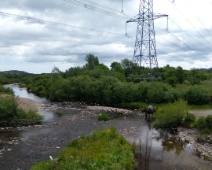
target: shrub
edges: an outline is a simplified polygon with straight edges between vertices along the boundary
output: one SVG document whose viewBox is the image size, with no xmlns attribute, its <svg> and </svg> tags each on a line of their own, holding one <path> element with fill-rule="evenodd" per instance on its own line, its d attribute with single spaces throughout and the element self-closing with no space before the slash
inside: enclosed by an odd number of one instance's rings
<svg viewBox="0 0 212 170">
<path fill-rule="evenodd" d="M 54 170 L 65 169 L 84 169 L 88 170 L 107 169 L 120 170 L 122 169 L 129 170 L 133 169 L 134 163 L 134 158 L 133 147 L 121 136 L 117 133 L 115 129 L 106 129 L 102 130 L 95 131 L 91 136 L 84 136 L 71 142 L 66 149 L 59 153 L 58 158 L 52 161 L 42 162 L 32 167 L 31 170 L 51 170 L 56 169 Z"/>
<path fill-rule="evenodd" d="M 150 87 L 148 88 L 147 97 L 148 102 L 157 103 L 163 103 L 164 101 L 165 92 L 164 89 L 165 87 L 163 83 L 155 82 L 149 84 Z"/>
<path fill-rule="evenodd" d="M 108 121 L 109 119 L 109 118 L 108 114 L 102 113 L 104 114 L 99 115 L 98 118 L 99 121 Z"/>
<path fill-rule="evenodd" d="M 195 124 L 196 116 L 194 114 L 188 113 L 185 119 L 184 123 L 186 126 L 193 127 Z"/>
<path fill-rule="evenodd" d="M 13 126 L 24 125 L 28 125 L 40 123 L 43 118 L 44 117 L 40 115 L 33 111 L 25 111 L 21 109 L 18 109 L 18 105 L 14 97 L 12 96 L 6 96 L 4 97 L 0 97 L 0 126 Z"/>
<path fill-rule="evenodd" d="M 184 99 L 189 103 L 187 104 L 191 104 L 198 105 L 207 104 L 209 101 L 208 91 L 199 86 L 195 85 L 197 86 L 193 86 L 191 87 L 186 91 L 184 95 Z"/>
<path fill-rule="evenodd" d="M 157 103 L 162 103 L 167 102 L 165 103 L 173 102 L 179 99 L 179 96 L 177 92 L 170 86 L 166 84 L 159 82 L 152 82 L 154 83 L 150 83 L 149 86 L 147 94 L 147 98 L 148 102 Z"/>
<path fill-rule="evenodd" d="M 207 128 L 206 121 L 205 122 L 205 117 L 199 117 L 199 119 L 197 121 L 196 125 L 199 130 L 203 130 L 203 129 Z"/>
<path fill-rule="evenodd" d="M 208 117 L 207 115 L 205 119 L 207 127 L 211 129 L 212 129 L 212 115 L 208 115 Z"/>
<path fill-rule="evenodd" d="M 197 120 L 196 127 L 200 130 L 206 133 L 211 133 L 212 131 L 212 115 L 209 115 L 205 117 L 201 117 Z"/>
<path fill-rule="evenodd" d="M 12 96 L 6 96 L 4 97 L 0 97 L 0 121 L 4 121 L 8 120 L 9 122 L 9 120 L 14 118 L 17 113 L 17 106 L 18 106 L 14 97 Z"/>
<path fill-rule="evenodd" d="M 0 93 L 13 94 L 14 94 L 12 89 L 8 88 L 3 87 L 5 86 L 0 85 Z"/>
<path fill-rule="evenodd" d="M 178 126 L 183 124 L 185 120 L 187 113 L 187 105 L 185 101 L 181 100 L 180 100 L 171 104 L 171 103 L 164 106 L 160 108 L 156 111 L 156 119 L 154 123 L 154 126 L 157 128 L 174 128 Z"/>
</svg>

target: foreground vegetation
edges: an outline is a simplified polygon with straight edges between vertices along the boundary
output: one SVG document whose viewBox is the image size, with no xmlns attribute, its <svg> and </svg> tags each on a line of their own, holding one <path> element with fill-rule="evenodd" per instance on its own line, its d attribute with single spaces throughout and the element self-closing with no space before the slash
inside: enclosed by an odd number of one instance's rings
<svg viewBox="0 0 212 170">
<path fill-rule="evenodd" d="M 83 136 L 78 139 L 76 139 L 69 144 L 67 148 L 59 153 L 58 157 L 48 161 L 39 163 L 39 164 L 32 167 L 31 170 L 53 170 L 70 169 L 75 170 L 79 169 L 94 170 L 102 169 L 121 170 L 132 170 L 135 164 L 134 155 L 135 150 L 135 146 L 130 145 L 122 136 L 118 135 L 115 129 L 111 128 L 109 129 L 99 130 L 95 132 L 89 136 Z"/>
<path fill-rule="evenodd" d="M 18 108 L 18 105 L 13 93 L 10 89 L 7 89 L 2 86 L 0 86 L 0 126 L 14 126 L 29 125 L 36 124 L 40 123 L 43 118 L 42 116 L 38 114 L 34 111 L 25 111 L 21 109 Z"/>
</svg>

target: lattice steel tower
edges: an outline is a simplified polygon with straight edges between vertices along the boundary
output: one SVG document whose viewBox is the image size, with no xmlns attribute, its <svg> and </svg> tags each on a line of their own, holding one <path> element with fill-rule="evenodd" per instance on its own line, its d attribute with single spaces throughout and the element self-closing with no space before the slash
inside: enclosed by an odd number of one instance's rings
<svg viewBox="0 0 212 170">
<path fill-rule="evenodd" d="M 140 67 L 142 66 L 147 67 L 151 69 L 154 67 L 158 67 L 158 65 L 156 53 L 156 44 L 155 35 L 154 20 L 163 17 L 167 17 L 168 19 L 168 15 L 162 14 L 154 14 L 153 11 L 153 0 L 140 0 L 139 13 L 139 14 L 127 21 L 127 23 L 132 22 L 137 22 L 137 29 L 135 45 L 134 50 L 133 61 L 139 65 Z"/>
</svg>

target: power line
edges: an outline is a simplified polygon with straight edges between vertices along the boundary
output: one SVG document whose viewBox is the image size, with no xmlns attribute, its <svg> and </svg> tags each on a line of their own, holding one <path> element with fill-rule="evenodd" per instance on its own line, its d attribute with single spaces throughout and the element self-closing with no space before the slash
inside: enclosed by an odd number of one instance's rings
<svg viewBox="0 0 212 170">
<path fill-rule="evenodd" d="M 208 30 L 201 20 L 200 21 L 199 17 L 195 16 L 198 21 L 205 29 L 208 33 L 210 36 L 211 32 L 209 31 Z M 188 8 L 188 3 L 186 3 L 186 4 Z"/>
<path fill-rule="evenodd" d="M 195 52 L 195 55 L 200 57 L 201 58 L 205 58 L 207 57 L 203 57 L 199 52 L 195 50 L 187 44 L 186 44 L 176 36 L 170 32 L 168 31 L 167 31 L 171 36 L 178 40 L 178 42 L 180 42 L 190 50 L 190 51 Z M 181 47 L 177 44 L 172 42 L 173 41 L 168 40 L 163 37 L 159 36 L 160 38 L 164 39 L 164 40 L 169 42 L 173 45 L 179 48 Z"/>
<path fill-rule="evenodd" d="M 91 2 L 96 5 L 97 6 L 95 6 L 90 3 L 91 4 L 81 1 L 83 0 L 63 0 L 64 2 L 71 3 L 78 6 L 83 7 L 87 9 L 99 12 L 104 14 L 109 15 L 113 17 L 119 18 L 120 19 L 125 20 L 129 19 L 129 18 L 121 13 L 118 13 L 107 10 L 100 5 L 91 1 L 88 2 Z M 97 7 L 98 6 L 100 7 Z"/>
<path fill-rule="evenodd" d="M 105 8 L 111 11 L 117 11 L 115 12 L 119 13 L 121 12 L 117 10 L 104 5 L 101 5 L 95 2 L 88 0 L 84 0 L 82 1 L 87 1 L 87 2 L 96 6 L 98 6 L 102 8 Z M 122 1 L 123 1 L 124 0 L 122 0 Z"/>
<path fill-rule="evenodd" d="M 0 15 L 3 16 L 17 18 L 23 20 L 29 21 L 30 20 L 37 21 L 35 22 L 42 23 L 56 25 L 62 27 L 70 28 L 79 29 L 84 31 L 97 32 L 105 34 L 107 34 L 120 35 L 125 36 L 125 34 L 118 33 L 116 32 L 104 31 L 96 29 L 83 27 L 67 24 L 55 22 L 54 21 L 44 20 L 32 17 L 26 16 L 24 16 L 13 14 L 0 11 Z"/>
<path fill-rule="evenodd" d="M 203 35 L 198 31 L 200 30 L 197 30 L 195 26 L 191 23 L 189 19 L 185 17 L 185 16 L 182 12 L 176 5 L 175 3 L 172 3 L 174 6 L 183 17 L 192 27 L 201 37 L 201 38 L 205 40 L 205 41 L 209 46 L 211 49 L 212 47 L 211 43 L 207 41 Z"/>
<path fill-rule="evenodd" d="M 173 20 L 172 21 L 171 17 L 169 17 L 169 21 L 170 21 L 174 24 L 181 30 L 183 31 L 181 32 L 184 32 L 186 34 L 195 41 L 199 42 L 202 46 L 207 47 L 206 44 L 203 43 L 200 38 L 194 37 L 195 36 L 186 31 Z M 210 47 L 209 45 L 210 49 L 212 49 L 211 46 Z M 157 10 L 162 11 L 160 9 Z"/>
<path fill-rule="evenodd" d="M 181 28 L 176 22 L 169 18 L 170 21 L 174 24 L 181 30 L 183 31 L 181 32 L 183 32 L 189 36 L 191 38 L 196 41 L 200 43 L 202 46 L 207 47 L 206 44 L 203 43 L 200 38 L 194 37 L 195 36 L 186 31 Z M 194 38 L 192 38 L 192 37 L 193 37 Z M 211 47 L 210 48 L 211 50 Z"/>
</svg>

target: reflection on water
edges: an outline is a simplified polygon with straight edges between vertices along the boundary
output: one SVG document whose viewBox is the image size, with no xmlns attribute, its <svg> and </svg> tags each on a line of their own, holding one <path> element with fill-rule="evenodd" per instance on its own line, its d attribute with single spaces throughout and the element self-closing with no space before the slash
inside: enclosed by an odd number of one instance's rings
<svg viewBox="0 0 212 170">
<path fill-rule="evenodd" d="M 152 127 L 151 121 L 147 120 L 143 120 L 140 124 L 138 131 L 138 136 L 127 137 L 130 142 L 136 143 L 138 152 L 137 152 L 136 156 L 138 159 L 138 163 L 139 167 L 138 170 L 142 169 L 143 170 L 153 170 L 157 169 L 166 170 L 174 169 L 179 170 L 183 169 L 188 170 L 212 170 L 212 163 L 210 159 L 205 157 L 197 157 L 187 141 L 182 140 L 171 133 L 161 130 L 157 130 Z M 140 157 L 139 157 L 138 153 L 141 153 Z"/>
<path fill-rule="evenodd" d="M 169 152 L 170 151 L 175 151 L 176 156 L 177 155 L 180 155 L 181 152 L 184 151 L 188 143 L 188 141 L 184 141 L 179 138 L 173 136 L 169 133 L 164 131 L 160 131 L 159 135 L 156 137 L 154 138 L 157 140 L 161 140 L 162 145 L 164 150 L 165 151 Z"/>
</svg>

